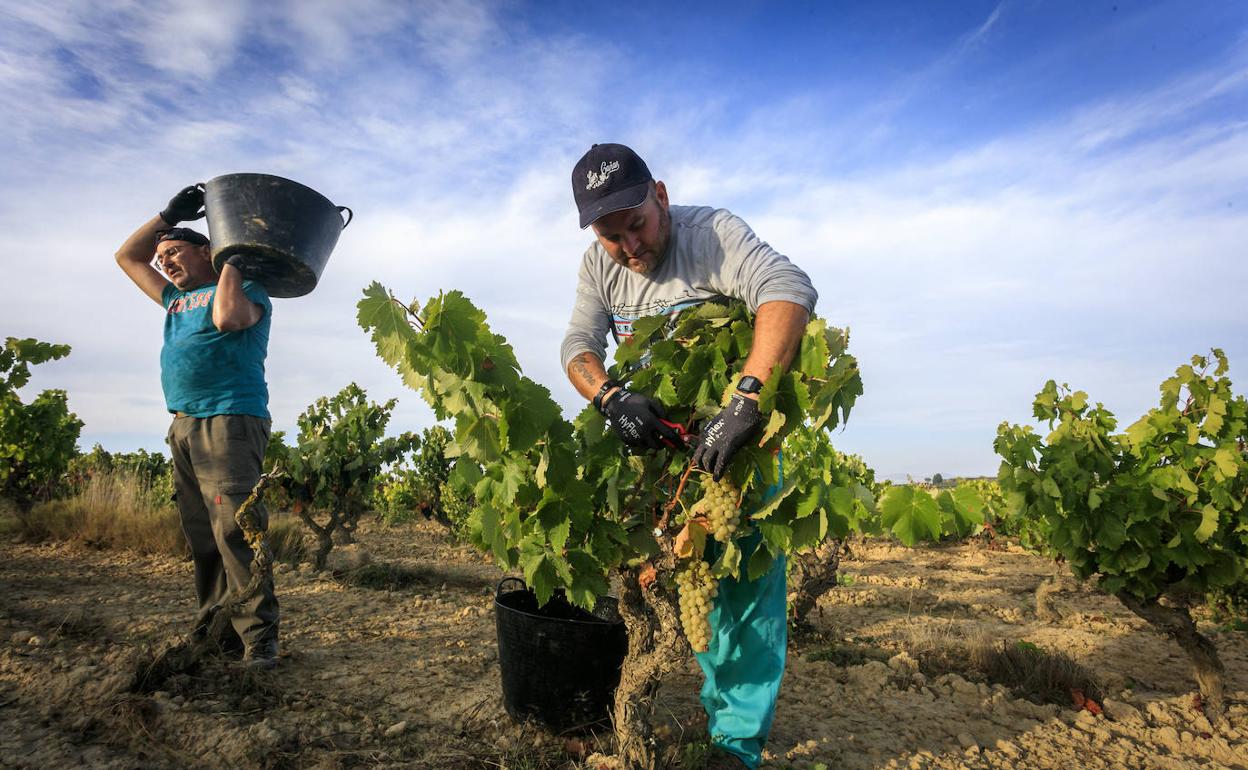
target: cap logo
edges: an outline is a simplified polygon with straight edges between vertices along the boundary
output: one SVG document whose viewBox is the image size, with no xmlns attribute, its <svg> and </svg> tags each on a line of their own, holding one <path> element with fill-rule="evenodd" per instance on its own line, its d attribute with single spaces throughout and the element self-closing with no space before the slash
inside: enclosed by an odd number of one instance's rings
<svg viewBox="0 0 1248 770">
<path fill-rule="evenodd" d="M 592 190 L 606 184 L 611 174 L 615 171 L 619 170 L 620 166 L 619 161 L 613 161 L 609 163 L 602 161 L 599 173 L 592 170 L 587 171 L 587 183 L 586 190 Z"/>
</svg>

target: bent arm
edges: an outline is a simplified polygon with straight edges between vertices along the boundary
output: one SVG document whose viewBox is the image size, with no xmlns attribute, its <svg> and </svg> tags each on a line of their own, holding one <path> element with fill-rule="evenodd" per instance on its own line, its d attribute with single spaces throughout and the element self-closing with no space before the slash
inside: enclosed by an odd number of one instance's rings
<svg viewBox="0 0 1248 770">
<path fill-rule="evenodd" d="M 588 400 L 592 400 L 608 377 L 602 359 L 590 352 L 584 352 L 574 356 L 568 364 L 567 371 L 568 378 L 579 393 Z M 616 387 L 611 389 L 603 399 L 604 404 L 620 387 Z"/>
<path fill-rule="evenodd" d="M 213 302 L 212 319 L 217 329 L 223 332 L 239 331 L 251 327 L 263 317 L 263 308 L 250 300 L 244 291 L 242 275 L 233 265 L 224 264 L 218 280 Z"/>
<path fill-rule="evenodd" d="M 119 266 L 141 291 L 158 304 L 162 304 L 162 296 L 165 288 L 170 282 L 154 267 L 153 263 L 159 230 L 170 227 L 159 215 L 141 226 L 127 239 L 116 253 L 115 258 Z"/>
<path fill-rule="evenodd" d="M 765 303 L 759 306 L 755 319 L 752 348 L 743 367 L 743 374 L 756 377 L 763 382 L 767 381 L 776 365 L 780 365 L 782 370 L 787 369 L 797 352 L 810 315 L 805 306 L 790 302 L 777 300 Z"/>
</svg>

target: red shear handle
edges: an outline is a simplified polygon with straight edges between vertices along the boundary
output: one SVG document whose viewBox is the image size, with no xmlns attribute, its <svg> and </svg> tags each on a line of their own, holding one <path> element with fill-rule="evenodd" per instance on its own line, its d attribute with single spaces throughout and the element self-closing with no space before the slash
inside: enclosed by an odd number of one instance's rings
<svg viewBox="0 0 1248 770">
<path fill-rule="evenodd" d="M 666 439 L 663 440 L 669 447 L 683 449 L 687 448 L 691 438 L 691 433 L 685 426 L 680 423 L 659 418 L 660 422 L 669 427 L 674 429 L 679 433 L 683 445 L 678 445 Z"/>
</svg>

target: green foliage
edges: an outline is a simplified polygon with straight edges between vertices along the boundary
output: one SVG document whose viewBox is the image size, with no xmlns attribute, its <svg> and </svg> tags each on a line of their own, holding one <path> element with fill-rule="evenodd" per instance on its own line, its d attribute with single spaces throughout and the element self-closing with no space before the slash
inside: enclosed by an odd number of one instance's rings
<svg viewBox="0 0 1248 770">
<path fill-rule="evenodd" d="M 447 485 L 462 499 L 475 501 L 468 523 L 470 539 L 507 569 L 520 568 L 542 603 L 560 588 L 579 606 L 588 607 L 607 590 L 610 569 L 639 563 L 659 551 L 652 530 L 688 463 L 686 454 L 628 455 L 592 406 L 567 423 L 547 389 L 524 376 L 507 340 L 491 331 L 482 312 L 459 292 L 445 292 L 421 307 L 396 301 L 380 284 L 372 284 L 359 304 L 359 322 L 371 336 L 380 356 L 426 399 L 439 419 L 454 421 L 454 437 L 445 454 L 454 460 Z M 741 550 L 730 540 L 714 568 L 717 574 L 760 574 L 778 554 L 814 547 L 831 533 L 850 531 L 854 491 L 815 482 L 823 474 L 816 464 L 785 464 L 785 486 L 764 506 L 763 490 L 778 480 L 774 451 L 788 434 L 828 432 L 844 420 L 862 388 L 855 359 L 846 353 L 848 334 L 817 319 L 809 323 L 792 370 L 771 376 L 759 400 L 767 422 L 759 443 L 739 452 L 728 473 L 745 492 L 743 510 L 754 512 L 737 537 L 761 531 L 763 542 L 747 565 L 741 563 Z M 706 304 L 671 318 L 644 319 L 634 324 L 634 337 L 618 349 L 610 372 L 618 378 L 628 370 L 634 390 L 651 393 L 668 407 L 670 418 L 683 423 L 708 417 L 719 410 L 752 342 L 752 321 L 743 308 Z M 679 503 L 699 498 L 704 474 L 692 474 Z M 811 440 L 810 454 L 830 451 L 830 444 Z M 675 511 L 674 524 L 686 522 L 684 507 Z M 647 367 L 631 368 L 645 358 Z"/>
<path fill-rule="evenodd" d="M 323 566 L 325 556 L 332 547 L 331 537 L 335 529 L 352 530 L 373 499 L 375 485 L 384 468 L 398 461 L 417 446 L 418 439 L 411 433 L 385 438 L 385 430 L 396 402 L 393 398 L 384 404 L 370 403 L 364 390 L 353 382 L 333 397 L 323 397 L 314 402 L 298 419 L 298 433 L 295 446 L 287 447 L 281 434 L 273 434 L 266 457 L 267 465 L 280 465 L 285 472 L 280 484 L 292 500 L 294 510 L 319 537 L 321 545 L 317 555 L 317 566 Z"/>
<path fill-rule="evenodd" d="M 1114 594 L 1125 593 L 1148 602 L 1176 586 L 1201 593 L 1242 583 L 1248 570 L 1248 518 L 1244 505 L 1248 497 L 1248 400 L 1232 393 L 1226 356 L 1216 348 L 1210 356 L 1195 356 L 1161 384 L 1161 403 L 1119 434 L 1116 418 L 1099 403 L 1090 406 L 1087 394 L 1049 381 L 1034 401 L 1034 415 L 1048 424 L 1051 432 L 1043 439 L 1028 426 L 1000 425 L 994 448 L 1004 458 L 998 475 L 1003 492 L 1052 554 L 1064 557 L 1080 580 L 1097 574 L 1103 589 Z"/>
<path fill-rule="evenodd" d="M 70 460 L 77 452 L 76 444 L 83 424 L 68 408 L 66 393 L 62 390 L 44 390 L 29 403 L 22 401 L 17 391 L 30 381 L 30 366 L 69 355 L 70 346 L 55 345 L 34 340 L 9 337 L 0 351 L 0 497 L 9 498 L 21 512 L 29 511 L 35 500 L 51 498 Z"/>
<path fill-rule="evenodd" d="M 1207 598 L 1207 604 L 1212 614 L 1212 619 L 1226 630 L 1248 631 L 1248 582 L 1241 582 L 1234 585 L 1221 587 L 1213 590 Z"/>
<path fill-rule="evenodd" d="M 399 467 L 390 470 L 382 475 L 376 483 L 371 507 L 382 519 L 385 523 L 392 525 L 412 521 L 420 512 L 420 505 L 422 501 L 415 472 L 409 468 Z"/>
<path fill-rule="evenodd" d="M 69 494 L 79 494 L 93 479 L 112 474 L 132 478 L 153 507 L 169 507 L 173 496 L 172 462 L 160 452 L 151 452 L 141 449 L 128 453 L 110 453 L 97 443 L 90 452 L 73 457 L 68 464 L 64 479 L 64 491 Z"/>
<path fill-rule="evenodd" d="M 909 548 L 922 541 L 936 542 L 946 538 L 963 538 L 979 532 L 989 517 L 989 502 L 984 490 L 976 484 L 963 482 L 951 489 L 936 489 L 914 484 L 889 486 L 882 492 L 880 506 L 881 522 L 884 528 Z"/>
<path fill-rule="evenodd" d="M 378 485 L 374 507 L 389 524 L 410 520 L 418 515 L 435 518 L 457 532 L 466 524 L 464 518 L 452 519 L 443 501 L 447 488 L 452 462 L 445 454 L 452 440 L 450 432 L 442 426 L 434 426 L 423 431 L 418 451 L 410 464 L 393 468 Z"/>
</svg>

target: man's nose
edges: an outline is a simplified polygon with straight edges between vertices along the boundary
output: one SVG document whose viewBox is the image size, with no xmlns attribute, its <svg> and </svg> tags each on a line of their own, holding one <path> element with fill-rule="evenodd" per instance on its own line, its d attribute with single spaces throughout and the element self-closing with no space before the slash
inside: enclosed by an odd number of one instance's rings
<svg viewBox="0 0 1248 770">
<path fill-rule="evenodd" d="M 623 247 L 626 253 L 630 255 L 636 254 L 639 250 L 641 245 L 639 237 L 635 235 L 626 233 L 623 237 Z"/>
</svg>

